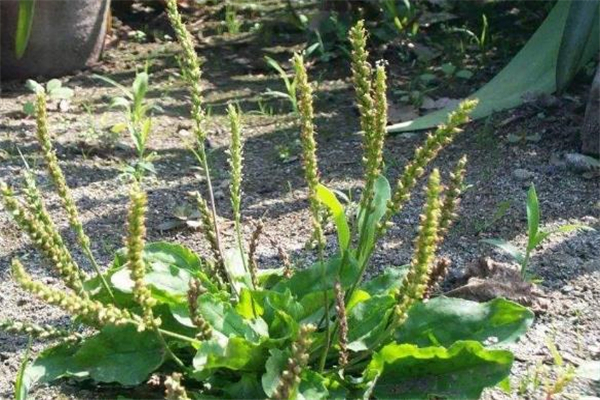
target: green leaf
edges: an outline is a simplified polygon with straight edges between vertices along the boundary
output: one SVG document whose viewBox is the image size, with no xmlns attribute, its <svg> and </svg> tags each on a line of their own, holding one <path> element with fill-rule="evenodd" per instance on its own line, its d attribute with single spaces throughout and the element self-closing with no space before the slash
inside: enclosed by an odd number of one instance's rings
<svg viewBox="0 0 600 400">
<path fill-rule="evenodd" d="M 128 126 L 126 123 L 118 123 L 114 125 L 113 125 L 111 129 L 111 132 L 114 133 L 119 134 L 127 130 Z"/>
<path fill-rule="evenodd" d="M 298 390 L 298 400 L 322 400 L 329 399 L 329 392 L 326 386 L 326 379 L 319 373 L 309 370 L 304 370 L 301 375 L 301 379 Z"/>
<path fill-rule="evenodd" d="M 300 382 L 297 388 L 296 387 L 289 399 L 305 400 L 320 400 L 329 398 L 329 393 L 326 384 L 326 380 L 323 376 L 316 372 L 305 369 L 302 373 Z M 289 351 L 283 351 L 279 349 L 272 349 L 265 365 L 266 370 L 261 379 L 263 391 L 271 398 L 280 381 L 282 371 L 286 369 L 290 355 Z"/>
<path fill-rule="evenodd" d="M 330 211 L 332 213 L 333 219 L 337 229 L 338 239 L 338 243 L 340 248 L 340 252 L 342 253 L 347 250 L 350 240 L 350 232 L 343 206 L 341 204 L 333 192 L 323 185 L 319 184 L 317 187 L 317 199 L 325 205 Z"/>
<path fill-rule="evenodd" d="M 456 66 L 451 63 L 445 63 L 440 67 L 443 73 L 447 75 L 453 75 L 456 70 Z"/>
<path fill-rule="evenodd" d="M 528 231 L 528 250 L 532 250 L 535 246 L 535 243 L 539 226 L 540 219 L 539 204 L 534 184 L 532 183 L 528 191 L 526 207 L 527 211 Z"/>
<path fill-rule="evenodd" d="M 22 59 L 28 45 L 33 23 L 34 12 L 35 8 L 35 0 L 19 0 L 16 32 L 15 35 L 15 54 L 17 59 Z"/>
<path fill-rule="evenodd" d="M 123 326 L 107 326 L 98 334 L 84 341 L 81 347 L 74 356 L 72 361 L 81 370 L 88 372 L 90 377 L 98 382 L 114 382 L 124 385 L 136 385 L 146 381 L 151 372 L 157 369 L 164 361 L 165 352 L 162 344 L 156 333 L 152 331 L 137 332 L 136 328 L 132 325 Z"/>
<path fill-rule="evenodd" d="M 579 230 L 588 231 L 595 231 L 595 229 L 591 227 L 585 225 L 577 224 L 570 224 L 566 225 L 563 225 L 558 228 L 551 231 L 550 234 L 559 233 L 566 233 Z"/>
<path fill-rule="evenodd" d="M 270 355 L 266 362 L 265 367 L 266 370 L 261 379 L 262 387 L 269 398 L 273 395 L 280 381 L 281 372 L 287 367 L 287 361 L 290 356 L 289 352 L 278 349 L 270 349 Z"/>
<path fill-rule="evenodd" d="M 409 271 L 410 265 L 405 265 L 397 267 L 387 267 L 384 272 L 375 278 L 368 281 L 362 284 L 361 287 L 372 296 L 386 294 L 392 290 L 401 287 L 404 278 Z"/>
<path fill-rule="evenodd" d="M 266 398 L 266 394 L 264 392 L 260 383 L 260 380 L 256 374 L 249 374 L 247 373 L 242 375 L 239 381 L 223 388 L 224 392 L 228 394 L 229 398 L 236 399 L 261 399 Z"/>
<path fill-rule="evenodd" d="M 348 314 L 348 325 L 349 329 L 348 336 L 348 348 L 353 351 L 361 351 L 366 350 L 377 341 L 389 322 L 389 315 L 397 301 L 391 295 L 384 295 L 382 296 L 375 296 L 359 303 L 350 310 Z"/>
<path fill-rule="evenodd" d="M 496 247 L 512 257 L 517 263 L 522 264 L 524 261 L 524 255 L 517 247 L 510 243 L 504 240 L 500 239 L 484 239 L 480 241 L 484 243 L 490 244 Z"/>
<path fill-rule="evenodd" d="M 15 387 L 14 391 L 15 395 L 15 400 L 27 400 L 28 394 L 28 387 L 24 379 L 26 369 L 29 362 L 29 358 L 31 349 L 32 341 L 32 337 L 30 336 L 26 350 L 23 356 L 23 359 L 19 368 L 15 382 Z"/>
<path fill-rule="evenodd" d="M 35 106 L 32 101 L 27 101 L 23 106 L 23 113 L 24 113 L 29 116 L 31 116 L 35 115 L 36 109 L 35 111 Z"/>
<path fill-rule="evenodd" d="M 471 71 L 463 69 L 464 70 L 460 70 L 454 75 L 458 78 L 467 80 L 471 78 L 472 78 L 473 74 Z"/>
<path fill-rule="evenodd" d="M 520 305 L 501 298 L 482 303 L 455 298 L 449 298 L 441 296 L 430 300 L 424 303 L 418 303 L 410 309 L 407 320 L 395 333 L 394 337 L 397 343 L 415 344 L 421 347 L 433 345 L 449 346 L 453 343 L 460 340 L 473 340 L 483 342 L 490 340 L 493 344 L 504 345 L 513 342 L 526 332 L 533 322 L 534 316 L 533 312 Z"/>
<path fill-rule="evenodd" d="M 59 99 L 63 99 L 67 100 L 73 97 L 74 93 L 73 89 L 72 89 L 65 87 L 61 87 L 52 90 L 48 92 L 48 96 L 53 99 L 57 100 Z"/>
<path fill-rule="evenodd" d="M 130 101 L 123 97 L 118 96 L 111 99 L 110 107 L 123 107 L 121 108 L 129 109 L 130 105 Z M 123 123 L 120 124 L 125 126 L 121 130 L 121 131 L 127 128 L 127 124 Z M 117 124 L 115 125 L 120 125 L 118 124 Z"/>
<path fill-rule="evenodd" d="M 36 94 L 42 93 L 46 92 L 43 86 L 34 80 L 28 79 L 25 84 L 26 88 Z"/>
<path fill-rule="evenodd" d="M 420 78 L 423 82 L 428 83 L 436 79 L 436 76 L 433 74 L 429 73 L 426 73 L 419 75 L 419 80 Z"/>
<path fill-rule="evenodd" d="M 257 318 L 253 320 L 244 319 L 240 314 L 238 314 L 228 299 L 224 300 L 216 295 L 211 293 L 205 293 L 198 298 L 198 312 L 203 316 L 213 329 L 214 334 L 219 333 L 221 338 L 241 337 L 253 343 L 259 343 L 268 337 L 268 327 L 262 318 Z M 194 326 L 190 319 L 187 303 L 169 304 L 173 316 L 178 322 L 185 326 L 192 327 Z"/>
<path fill-rule="evenodd" d="M 95 74 L 91 77 L 100 80 L 106 83 L 119 89 L 129 100 L 133 101 L 134 99 L 134 95 L 129 89 L 112 79 L 107 77 Z"/>
<path fill-rule="evenodd" d="M 319 291 L 332 290 L 338 277 L 344 289 L 349 288 L 354 282 L 358 275 L 358 264 L 351 256 L 347 255 L 345 265 L 342 265 L 342 257 L 337 256 L 327 261 L 324 266 L 325 270 L 323 272 L 323 265 L 318 262 L 303 270 L 297 272 L 289 279 L 281 281 L 273 287 L 273 291 L 282 292 L 288 290 L 297 297 L 301 298 L 308 294 Z"/>
<path fill-rule="evenodd" d="M 132 85 L 132 91 L 134 95 L 134 102 L 137 104 L 141 104 L 141 102 L 145 96 L 148 89 L 148 83 L 149 77 L 146 72 L 142 72 L 137 74 L 135 79 Z"/>
<path fill-rule="evenodd" d="M 31 390 L 36 383 L 47 383 L 63 377 L 71 377 L 84 378 L 89 377 L 89 373 L 79 368 L 73 361 L 74 356 L 81 346 L 80 344 L 75 344 L 63 343 L 56 346 L 48 348 L 41 352 L 35 360 L 27 367 L 23 378 L 28 391 Z"/>
<path fill-rule="evenodd" d="M 261 316 L 264 312 L 262 305 L 257 301 L 252 294 L 252 291 L 246 288 L 243 288 L 240 293 L 239 299 L 235 307 L 236 312 L 241 316 L 246 319 L 250 319 L 254 317 L 256 312 L 256 316 Z"/>
<path fill-rule="evenodd" d="M 193 366 L 198 372 L 208 371 L 219 368 L 224 368 L 232 370 L 255 371 L 260 371 L 264 363 L 266 356 L 266 352 L 262 346 L 251 342 L 242 337 L 232 337 L 225 341 L 215 338 L 201 342 L 193 361 Z"/>
<path fill-rule="evenodd" d="M 252 279 L 249 273 L 244 267 L 244 263 L 242 257 L 246 257 L 237 249 L 229 249 L 225 254 L 224 259 L 225 267 L 228 271 L 228 275 L 233 279 L 235 287 L 238 292 L 245 288 L 253 288 Z"/>
<path fill-rule="evenodd" d="M 52 79 L 46 83 L 46 92 L 49 93 L 54 90 L 61 88 L 62 84 L 60 80 L 56 79 Z"/>
<path fill-rule="evenodd" d="M 447 398 L 455 400 L 469 400 L 479 398 L 484 388 L 496 385 L 509 375 L 513 359 L 512 353 L 504 350 L 486 350 L 480 343 L 472 341 L 457 342 L 447 349 L 443 347 L 431 347 L 421 348 L 408 344 L 389 344 L 376 353 L 365 371 L 365 379 L 375 379 L 374 395 L 375 399 L 396 399 L 427 400 L 436 397 Z"/>
<path fill-rule="evenodd" d="M 86 339 L 81 343 L 76 345 L 62 344 L 43 351 L 33 363 L 27 369 L 25 378 L 29 388 L 36 382 L 49 382 L 64 377 L 91 378 L 98 382 L 117 383 L 124 385 L 136 385 L 145 381 L 151 373 L 162 365 L 164 358 L 164 349 L 159 339 L 153 331 L 138 332 L 132 324 L 122 326 L 107 326 L 98 333 Z"/>
<path fill-rule="evenodd" d="M 563 32 L 557 59 L 556 78 L 556 86 L 558 91 L 564 90 L 578 71 L 584 55 L 585 47 L 590 40 L 594 30 L 594 22 L 597 26 L 600 2 L 593 0 L 591 1 L 571 1 Z"/>
<path fill-rule="evenodd" d="M 360 216 L 357 222 L 359 230 L 360 243 L 358 245 L 361 254 L 364 256 L 368 254 L 368 250 L 374 245 L 376 228 L 387 209 L 388 202 L 391 197 L 391 188 L 387 179 L 382 174 L 375 180 L 374 187 L 374 194 L 372 202 L 369 208 L 370 212 L 366 212 L 361 208 L 358 215 Z M 364 223 L 365 213 L 368 217 L 366 223 Z"/>
<path fill-rule="evenodd" d="M 206 289 L 210 292 L 215 292 L 219 290 L 202 271 L 202 262 L 195 253 L 183 246 L 164 242 L 147 243 L 142 256 L 147 267 L 145 282 L 164 294 L 172 296 L 185 296 L 189 287 L 189 281 L 192 276 L 199 278 Z M 117 254 L 108 275 L 109 279 L 115 288 L 124 293 L 131 293 L 133 282 L 130 277 L 130 270 L 124 267 L 127 261 L 125 251 L 121 250 Z"/>
<path fill-rule="evenodd" d="M 557 63 L 560 44 L 571 1 L 558 1 L 543 23 L 516 56 L 489 82 L 468 97 L 479 99 L 479 104 L 470 116 L 474 119 L 485 118 L 495 112 L 516 107 L 522 104 L 527 97 L 525 93 L 550 94 L 556 90 Z M 431 128 L 445 122 L 447 114 L 455 107 L 451 106 L 425 115 L 414 120 L 398 123 L 387 127 L 389 133 L 395 133 L 421 130 Z M 593 25 L 593 31 L 590 35 L 578 68 L 580 68 L 598 54 L 599 44 L 599 25 L 596 19 Z"/>
</svg>

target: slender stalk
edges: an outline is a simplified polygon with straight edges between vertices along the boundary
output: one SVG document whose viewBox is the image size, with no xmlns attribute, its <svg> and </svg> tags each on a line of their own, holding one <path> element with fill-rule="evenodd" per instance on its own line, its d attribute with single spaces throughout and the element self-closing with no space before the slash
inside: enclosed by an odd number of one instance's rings
<svg viewBox="0 0 600 400">
<path fill-rule="evenodd" d="M 325 307 L 324 309 L 326 338 L 325 339 L 325 349 L 322 353 L 319 363 L 319 372 L 323 371 L 325 366 L 327 355 L 329 351 L 331 345 L 331 341 L 332 333 L 330 327 L 330 303 L 329 299 L 328 290 L 324 290 L 324 303 Z M 323 248 L 323 243 L 319 243 L 319 258 L 322 268 L 323 273 L 322 275 L 324 282 L 326 278 L 325 272 L 326 268 L 324 263 Z"/>
<path fill-rule="evenodd" d="M 241 187 L 243 176 L 243 144 L 241 132 L 241 122 L 240 113 L 233 104 L 228 105 L 228 114 L 231 132 L 231 140 L 229 150 L 230 178 L 231 178 L 230 191 L 231 202 L 233 213 L 235 230 L 239 249 L 242 260 L 244 271 L 252 276 L 252 285 L 256 289 L 255 277 L 248 265 L 245 255 L 241 230 L 241 206 L 242 192 Z"/>
<path fill-rule="evenodd" d="M 166 336 L 172 337 L 172 338 L 180 340 L 185 341 L 194 345 L 199 345 L 203 342 L 200 340 L 186 336 L 173 332 L 160 328 L 158 328 L 158 332 Z M 132 323 L 136 323 L 134 322 L 132 321 Z"/>
<path fill-rule="evenodd" d="M 180 358 L 175 355 L 168 345 L 168 344 L 162 334 L 160 329 L 156 328 L 155 327 L 155 331 L 161 342 L 167 354 L 180 368 L 184 369 L 187 367 L 186 366 Z"/>
</svg>

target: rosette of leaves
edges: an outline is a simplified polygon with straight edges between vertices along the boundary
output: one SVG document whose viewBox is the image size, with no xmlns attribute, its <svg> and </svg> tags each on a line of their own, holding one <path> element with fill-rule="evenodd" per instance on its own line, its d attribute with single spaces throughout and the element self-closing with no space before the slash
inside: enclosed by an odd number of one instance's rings
<svg viewBox="0 0 600 400">
<path fill-rule="evenodd" d="M 500 298 L 486 303 L 439 297 L 422 302 L 439 238 L 437 228 L 443 215 L 454 215 L 443 207 L 456 201 L 444 202 L 439 172 L 434 171 L 429 178 L 423 214 L 412 260 L 407 265 L 389 267 L 369 282 L 363 279 L 371 264 L 370 259 L 393 216 L 407 199 L 430 161 L 465 121 L 470 107 L 466 103 L 420 147 L 393 189 L 381 172 L 381 136 L 385 130 L 384 71 L 368 67 L 360 25 L 353 32 L 357 55 L 355 80 L 363 86 L 356 92 L 363 104 L 375 103 L 373 108 L 361 107 L 361 112 L 372 113 L 363 118 L 366 157 L 376 157 L 365 163 L 369 188 L 355 214 L 348 213 L 332 191 L 319 183 L 314 159 L 310 160 L 314 199 L 322 209 L 327 209 L 337 228 L 337 248 L 331 256 L 320 250 L 318 261 L 287 276 L 283 268 L 259 269 L 255 277 L 245 265 L 243 246 L 228 252 L 215 245 L 213 262 L 180 245 L 166 242 L 146 243 L 132 278 L 132 249 L 119 251 L 104 276 L 115 297 L 110 296 L 98 277 L 86 279 L 82 284 L 91 301 L 106 305 L 119 317 L 118 323 L 89 324 L 93 332 L 77 341 L 62 341 L 48 345 L 26 369 L 22 379 L 26 387 L 63 378 L 131 386 L 145 383 L 153 372 L 177 377 L 178 398 L 228 398 L 321 399 L 370 398 L 383 399 L 478 398 L 484 388 L 506 382 L 514 356 L 503 346 L 516 340 L 532 324 L 533 314 L 522 306 Z M 303 136 L 315 133 L 306 110 L 312 111 L 310 91 L 300 57 L 295 58 Z M 169 15 L 184 49 L 186 38 L 173 0 L 169 4 Z M 141 207 L 135 220 L 138 232 L 144 232 Z M 141 287 L 150 295 L 143 303 L 136 302 Z M 141 327 L 142 315 L 151 315 L 156 322 Z M 226 274 L 216 274 L 217 263 L 222 263 Z M 304 157 L 314 157 L 314 143 L 309 148 Z"/>
</svg>

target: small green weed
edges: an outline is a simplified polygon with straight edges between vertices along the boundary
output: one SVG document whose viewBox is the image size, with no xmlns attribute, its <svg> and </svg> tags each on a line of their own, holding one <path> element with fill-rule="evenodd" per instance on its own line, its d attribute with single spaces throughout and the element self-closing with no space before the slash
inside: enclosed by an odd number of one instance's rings
<svg viewBox="0 0 600 400">
<path fill-rule="evenodd" d="M 276 91 L 269 89 L 265 92 L 265 95 L 272 97 L 285 99 L 289 102 L 294 113 L 297 114 L 298 112 L 298 108 L 296 90 L 296 79 L 294 78 L 290 79 L 288 74 L 276 60 L 268 56 L 263 57 L 268 65 L 277 72 L 279 76 L 284 83 L 285 84 L 286 92 Z"/>
<path fill-rule="evenodd" d="M 151 104 L 146 100 L 146 96 L 149 86 L 149 76 L 147 72 L 138 72 L 130 88 L 125 87 L 112 79 L 104 76 L 94 75 L 95 78 L 107 83 L 117 88 L 122 92 L 123 96 L 117 96 L 111 99 L 111 107 L 122 108 L 126 121 L 127 122 L 116 124 L 112 127 L 111 131 L 117 134 L 126 130 L 129 134 L 133 142 L 137 155 L 137 161 L 132 165 L 124 168 L 124 173 L 130 175 L 139 180 L 146 173 L 156 174 L 156 172 L 152 163 L 153 154 L 146 154 L 147 143 L 152 127 L 152 112 L 156 110 L 162 110 L 157 105 Z"/>
<path fill-rule="evenodd" d="M 593 228 L 582 225 L 564 225 L 551 231 L 545 231 L 540 229 L 540 214 L 539 203 L 535 187 L 532 183 L 527 194 L 526 208 L 527 212 L 528 230 L 528 240 L 524 252 L 511 243 L 501 239 L 484 239 L 482 242 L 493 245 L 514 259 L 520 266 L 522 277 L 528 277 L 527 267 L 531 256 L 534 250 L 545 240 L 554 233 L 564 233 L 579 230 L 593 230 Z"/>
</svg>

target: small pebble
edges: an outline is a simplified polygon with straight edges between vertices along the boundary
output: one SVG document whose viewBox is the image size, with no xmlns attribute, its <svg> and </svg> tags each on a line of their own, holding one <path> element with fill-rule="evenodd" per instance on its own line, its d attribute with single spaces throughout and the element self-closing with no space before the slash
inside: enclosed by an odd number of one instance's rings
<svg viewBox="0 0 600 400">
<path fill-rule="evenodd" d="M 515 169 L 512 174 L 514 178 L 518 179 L 519 180 L 527 180 L 531 179 L 534 175 L 534 173 L 525 169 L 524 169 L 518 168 L 520 169 Z"/>
</svg>

